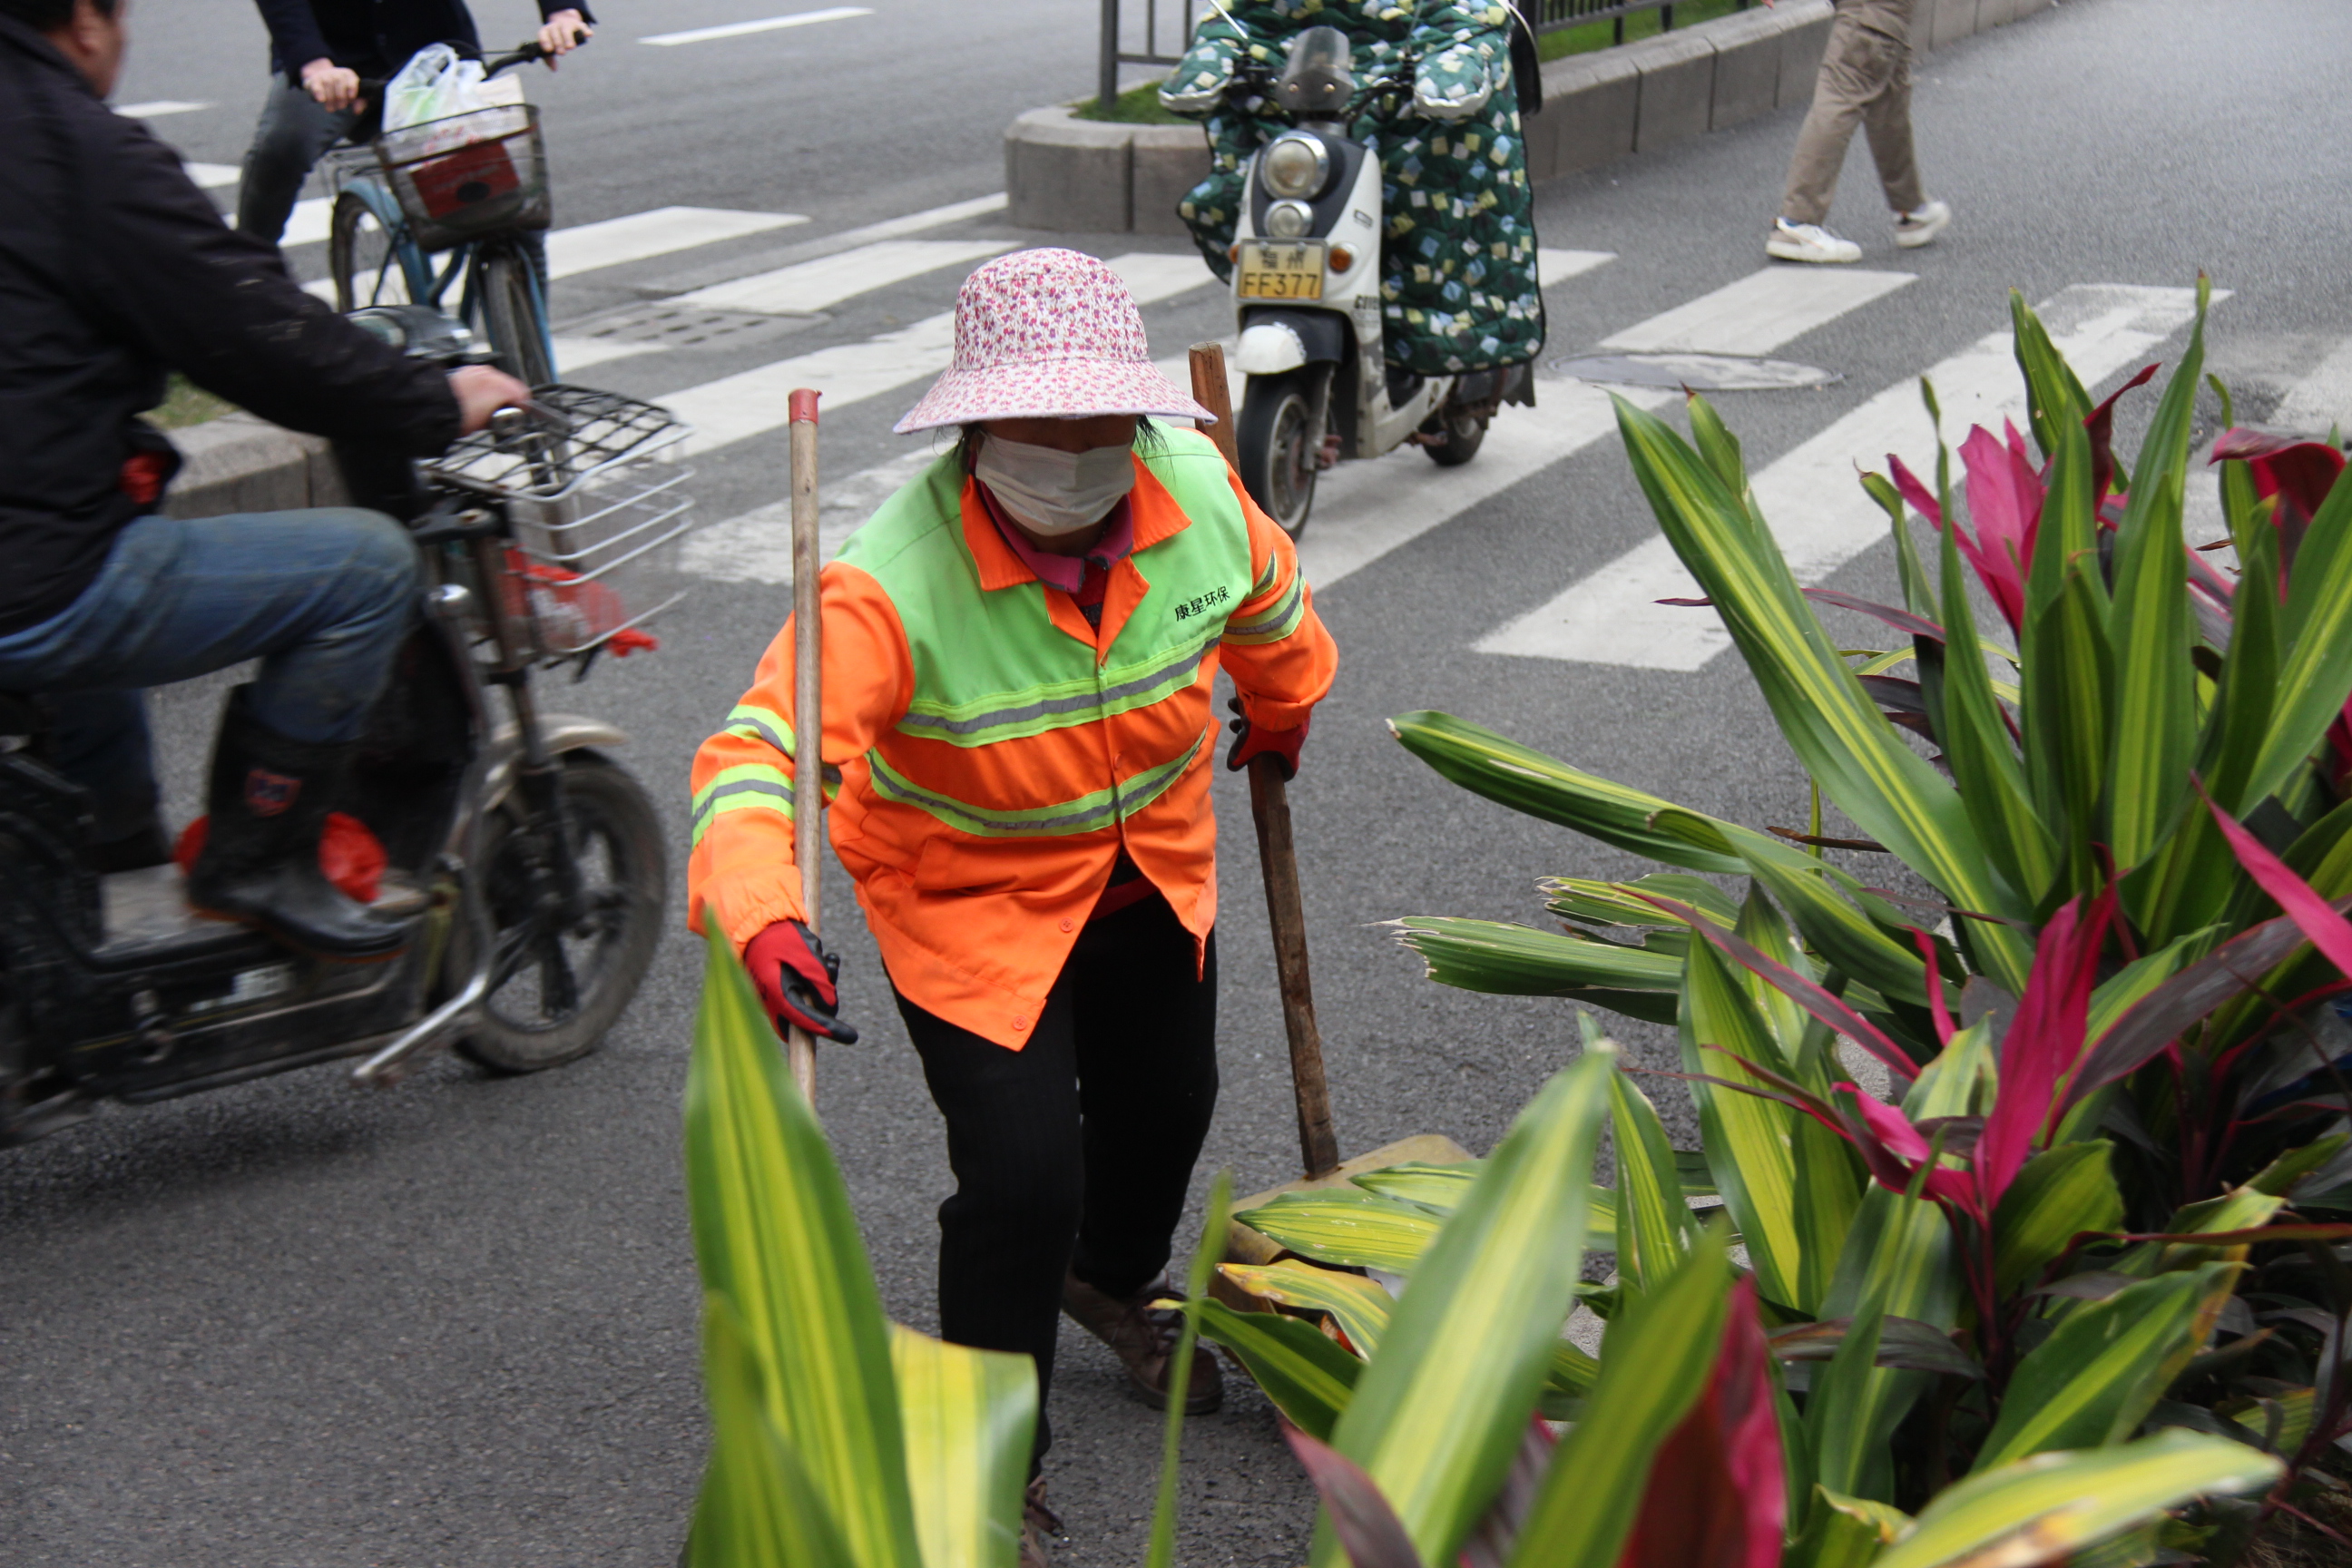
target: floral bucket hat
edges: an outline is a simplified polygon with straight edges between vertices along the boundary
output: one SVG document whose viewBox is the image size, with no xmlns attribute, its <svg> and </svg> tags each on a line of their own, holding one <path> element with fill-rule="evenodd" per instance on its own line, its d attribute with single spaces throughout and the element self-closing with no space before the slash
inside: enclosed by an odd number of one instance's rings
<svg viewBox="0 0 2352 1568">
<path fill-rule="evenodd" d="M 1191 418 L 1205 425 L 1215 417 L 1154 367 L 1137 306 L 1122 279 L 1100 259 L 1066 248 L 1043 247 L 1016 251 L 979 268 L 967 278 L 957 297 L 954 360 L 917 405 L 894 426 L 901 434 L 995 418 L 1138 414 Z"/>
</svg>

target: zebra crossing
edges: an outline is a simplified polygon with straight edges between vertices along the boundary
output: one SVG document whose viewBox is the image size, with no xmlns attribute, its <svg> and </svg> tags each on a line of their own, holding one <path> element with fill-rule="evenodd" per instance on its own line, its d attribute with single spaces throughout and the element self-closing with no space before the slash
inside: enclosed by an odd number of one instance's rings
<svg viewBox="0 0 2352 1568">
<path fill-rule="evenodd" d="M 1675 393 L 1653 387 L 1608 388 L 1546 372 L 1537 410 L 1508 410 L 1495 422 L 1475 463 L 1442 470 L 1407 448 L 1375 461 L 1344 463 L 1321 476 L 1314 521 L 1299 552 L 1309 580 L 1325 591 L 1431 531 L 1474 516 L 1501 492 L 1615 438 L 1612 392 L 1643 409 L 1669 407 Z M 1921 374 L 1936 384 L 1948 437 L 2023 414 L 2006 321 L 1990 308 L 1983 338 L 1883 388 L 1755 472 L 1755 494 L 1801 581 L 1819 583 L 1885 537 L 1885 518 L 1853 482 L 1854 466 L 1900 454 L 1917 469 L 1931 467 L 1934 437 L 1917 391 Z M 658 292 L 677 305 L 744 316 L 811 320 L 880 290 L 962 271 L 1024 241 L 986 236 L 935 237 L 930 232 L 1002 211 L 1005 196 L 997 193 L 822 237 L 782 250 L 739 276 L 725 268 Z M 1696 591 L 1663 538 L 1653 536 L 1481 634 L 1469 646 L 1482 655 L 1695 672 L 1730 646 L 1711 612 L 1658 604 Z M 953 312 L 936 311 L 863 338 L 824 344 L 658 395 L 696 430 L 694 451 L 707 456 L 772 435 L 786 424 L 791 390 L 818 387 L 829 414 L 916 387 L 950 363 Z M 1764 356 L 1850 314 L 1896 298 L 1917 279 L 1903 270 L 1769 267 L 1609 332 L 1593 346 L 1601 353 Z M 551 231 L 547 246 L 551 278 L 566 280 L 806 225 L 799 214 L 675 205 Z M 2059 346 L 2088 383 L 2147 361 L 2193 315 L 2191 289 L 2084 283 L 2063 289 L 2037 307 Z M 684 569 L 709 579 L 781 584 L 791 581 L 787 511 L 781 499 L 702 529 L 687 545 Z M 933 458 L 937 445 L 929 441 L 825 484 L 823 526 L 828 555 L 878 503 Z M 2280 399 L 2273 423 L 2321 430 L 2352 416 L 2352 339 L 2324 353 Z M 1107 258 L 1146 309 L 1213 287 L 1214 279 L 1193 254 L 1139 251 Z M 570 335 L 558 329 L 557 361 L 567 374 L 670 349 L 664 343 Z M 1614 263 L 1611 252 L 1545 248 L 1538 268 L 1547 289 Z M 326 202 L 298 206 L 289 247 L 325 237 Z M 190 174 L 209 189 L 234 187 L 236 167 L 192 163 Z M 2191 532 L 2218 527 L 2215 498 L 2191 494 Z M 1187 374 L 1181 353 L 1161 363 L 1180 382 Z"/>
</svg>

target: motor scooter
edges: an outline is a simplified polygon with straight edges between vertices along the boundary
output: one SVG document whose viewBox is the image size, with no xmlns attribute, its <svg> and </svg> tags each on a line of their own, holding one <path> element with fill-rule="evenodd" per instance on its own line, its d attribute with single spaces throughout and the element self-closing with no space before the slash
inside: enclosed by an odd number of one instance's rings
<svg viewBox="0 0 2352 1568">
<path fill-rule="evenodd" d="M 1534 404 L 1534 382 L 1528 363 L 1427 378 L 1388 363 L 1383 344 L 1381 249 L 1386 230 L 1381 168 L 1373 149 L 1348 132 L 1351 121 L 1379 100 L 1412 100 L 1412 61 L 1359 82 L 1345 33 L 1319 26 L 1295 37 L 1280 74 L 1269 79 L 1247 67 L 1237 71 L 1226 101 L 1255 98 L 1293 122 L 1253 153 L 1233 247 L 1232 290 L 1241 328 L 1234 363 L 1247 378 L 1234 432 L 1244 485 L 1264 510 L 1295 538 L 1306 528 L 1318 475 L 1342 459 L 1377 458 L 1410 441 L 1442 466 L 1464 465 L 1476 454 L 1490 420 L 1505 403 Z"/>
<path fill-rule="evenodd" d="M 47 764 L 51 710 L 37 694 L 0 692 L 0 1148 L 32 1141 L 91 1115 L 103 1101 L 152 1102 L 338 1058 L 363 1057 L 352 1076 L 362 1084 L 390 1084 L 431 1048 L 450 1045 L 490 1070 L 516 1074 L 557 1066 L 591 1051 L 636 993 L 665 928 L 666 835 L 647 794 L 610 755 L 627 737 L 604 721 L 540 710 L 533 674 L 569 665 L 582 675 L 665 604 L 657 563 L 687 524 L 681 424 L 654 405 L 558 384 L 428 465 L 354 444 L 336 448 L 352 499 L 405 523 L 425 569 L 416 622 L 369 725 L 341 805 L 380 841 L 388 868 L 375 908 L 418 922 L 407 950 L 385 963 L 345 964 L 304 956 L 248 928 L 198 917 L 174 865 L 102 875 L 89 864 L 89 797 Z M 352 320 L 410 353 L 448 366 L 488 358 L 467 329 L 426 305 L 354 311 Z"/>
</svg>

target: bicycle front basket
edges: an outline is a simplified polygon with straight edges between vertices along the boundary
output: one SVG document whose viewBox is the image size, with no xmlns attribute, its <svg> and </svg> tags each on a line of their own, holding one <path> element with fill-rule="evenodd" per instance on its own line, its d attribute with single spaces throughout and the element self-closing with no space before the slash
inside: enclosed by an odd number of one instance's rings
<svg viewBox="0 0 2352 1568">
<path fill-rule="evenodd" d="M 545 229 L 550 224 L 550 200 L 544 148 L 535 105 L 495 106 L 384 132 L 374 143 L 375 154 L 399 203 L 415 242 L 425 251 L 445 250 L 491 233 Z"/>
</svg>

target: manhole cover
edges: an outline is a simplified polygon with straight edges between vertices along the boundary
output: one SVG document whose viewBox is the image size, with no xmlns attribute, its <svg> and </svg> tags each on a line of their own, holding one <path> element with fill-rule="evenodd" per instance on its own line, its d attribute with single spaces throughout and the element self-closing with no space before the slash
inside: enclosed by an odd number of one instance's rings
<svg viewBox="0 0 2352 1568">
<path fill-rule="evenodd" d="M 1711 354 L 1659 353 L 1608 354 L 1565 357 L 1549 361 L 1547 368 L 1555 374 L 1595 383 L 1647 387 L 1687 388 L 1699 392 L 1801 389 L 1825 386 L 1842 380 L 1843 374 L 1791 362 Z"/>
<path fill-rule="evenodd" d="M 668 301 L 629 306 L 592 318 L 565 329 L 563 336 L 593 342 L 688 349 L 747 347 L 804 330 L 824 319 L 814 315 L 787 316 L 731 310 Z"/>
</svg>

